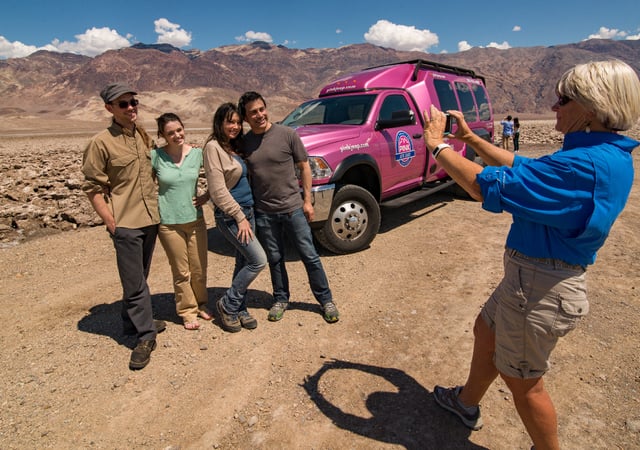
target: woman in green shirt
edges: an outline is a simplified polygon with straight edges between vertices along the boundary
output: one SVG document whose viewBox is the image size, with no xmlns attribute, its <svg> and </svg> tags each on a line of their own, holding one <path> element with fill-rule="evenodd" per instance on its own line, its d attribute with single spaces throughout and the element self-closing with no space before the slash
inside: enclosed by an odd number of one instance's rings
<svg viewBox="0 0 640 450">
<path fill-rule="evenodd" d="M 152 164 L 159 185 L 158 202 L 161 222 L 159 228 L 159 239 L 167 255 L 172 271 L 177 314 L 183 319 L 185 329 L 196 330 L 200 327 L 197 317 L 207 320 L 213 319 L 206 307 L 208 300 L 206 284 L 207 266 L 207 231 L 201 207 L 209 198 L 208 192 L 197 197 L 197 186 L 199 175 L 203 165 L 202 149 L 193 147 L 186 143 L 183 123 L 177 115 L 172 113 L 165 113 L 156 119 L 158 127 L 158 137 L 164 138 L 166 145 L 151 151 Z"/>
</svg>

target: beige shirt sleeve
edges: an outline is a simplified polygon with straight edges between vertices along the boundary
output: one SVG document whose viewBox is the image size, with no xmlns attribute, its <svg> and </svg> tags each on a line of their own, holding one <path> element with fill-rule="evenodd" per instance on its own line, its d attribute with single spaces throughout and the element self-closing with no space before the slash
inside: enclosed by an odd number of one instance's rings
<svg viewBox="0 0 640 450">
<path fill-rule="evenodd" d="M 213 203 L 226 214 L 233 217 L 238 224 L 246 218 L 240 205 L 236 201 L 230 193 L 230 189 L 236 185 L 242 174 L 242 167 L 236 160 L 221 147 L 217 141 L 211 140 L 205 146 L 203 155 L 205 172 L 207 180 L 208 189 Z"/>
</svg>

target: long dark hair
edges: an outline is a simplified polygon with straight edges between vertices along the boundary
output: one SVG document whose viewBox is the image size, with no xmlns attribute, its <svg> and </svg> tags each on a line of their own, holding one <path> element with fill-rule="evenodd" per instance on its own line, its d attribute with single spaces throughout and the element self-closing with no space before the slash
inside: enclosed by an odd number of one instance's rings
<svg viewBox="0 0 640 450">
<path fill-rule="evenodd" d="M 221 104 L 214 114 L 212 122 L 212 131 L 205 141 L 205 146 L 209 141 L 214 140 L 218 141 L 223 148 L 230 146 L 233 151 L 238 151 L 239 143 L 242 137 L 243 131 L 241 127 L 240 132 L 236 138 L 229 140 L 224 131 L 224 120 L 231 121 L 235 112 L 242 122 L 242 118 L 239 113 L 237 106 L 230 102 Z"/>
</svg>

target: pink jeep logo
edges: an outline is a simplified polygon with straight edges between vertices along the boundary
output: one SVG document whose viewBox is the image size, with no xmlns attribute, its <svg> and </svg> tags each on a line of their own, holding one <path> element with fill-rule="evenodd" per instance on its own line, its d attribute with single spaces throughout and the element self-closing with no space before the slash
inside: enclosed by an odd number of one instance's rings
<svg viewBox="0 0 640 450">
<path fill-rule="evenodd" d="M 396 136 L 395 143 L 395 158 L 402 167 L 407 167 L 415 155 L 415 151 L 413 147 L 413 141 L 409 135 L 409 134 L 404 131 L 399 131 Z"/>
</svg>

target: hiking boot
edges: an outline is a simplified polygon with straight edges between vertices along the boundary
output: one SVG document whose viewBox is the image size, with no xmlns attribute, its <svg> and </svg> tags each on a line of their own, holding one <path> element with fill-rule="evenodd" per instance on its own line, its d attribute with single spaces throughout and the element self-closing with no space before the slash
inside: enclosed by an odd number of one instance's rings
<svg viewBox="0 0 640 450">
<path fill-rule="evenodd" d="M 323 310 L 323 316 L 326 322 L 331 323 L 336 323 L 339 319 L 339 312 L 335 304 L 331 300 L 322 306 Z"/>
<path fill-rule="evenodd" d="M 282 319 L 284 313 L 288 306 L 288 302 L 275 302 L 271 308 L 268 314 L 268 321 L 278 321 Z"/>
<path fill-rule="evenodd" d="M 123 326 L 123 334 L 128 336 L 137 335 L 137 331 L 135 327 L 130 324 L 128 325 Z M 166 322 L 161 320 L 153 320 L 157 333 L 160 333 L 166 330 Z"/>
<path fill-rule="evenodd" d="M 242 327 L 237 315 L 235 314 L 229 314 L 224 310 L 221 297 L 216 303 L 216 309 L 220 320 L 220 324 L 222 328 L 226 331 L 231 332 L 237 332 L 241 331 Z"/>
<path fill-rule="evenodd" d="M 433 393 L 436 403 L 443 408 L 457 415 L 464 425 L 475 431 L 482 429 L 483 423 L 479 406 L 474 406 L 466 407 L 458 398 L 458 397 L 463 387 L 459 386 L 451 388 L 446 388 L 439 386 L 435 386 Z"/>
<path fill-rule="evenodd" d="M 239 312 L 238 317 L 240 321 L 242 327 L 248 329 L 253 329 L 257 328 L 258 324 L 256 319 L 255 318 L 251 316 L 249 312 L 245 310 Z"/>
<path fill-rule="evenodd" d="M 129 367 L 132 370 L 137 370 L 142 369 L 149 363 L 150 359 L 151 352 L 156 348 L 156 340 L 145 340 L 138 343 L 132 352 Z"/>
</svg>

